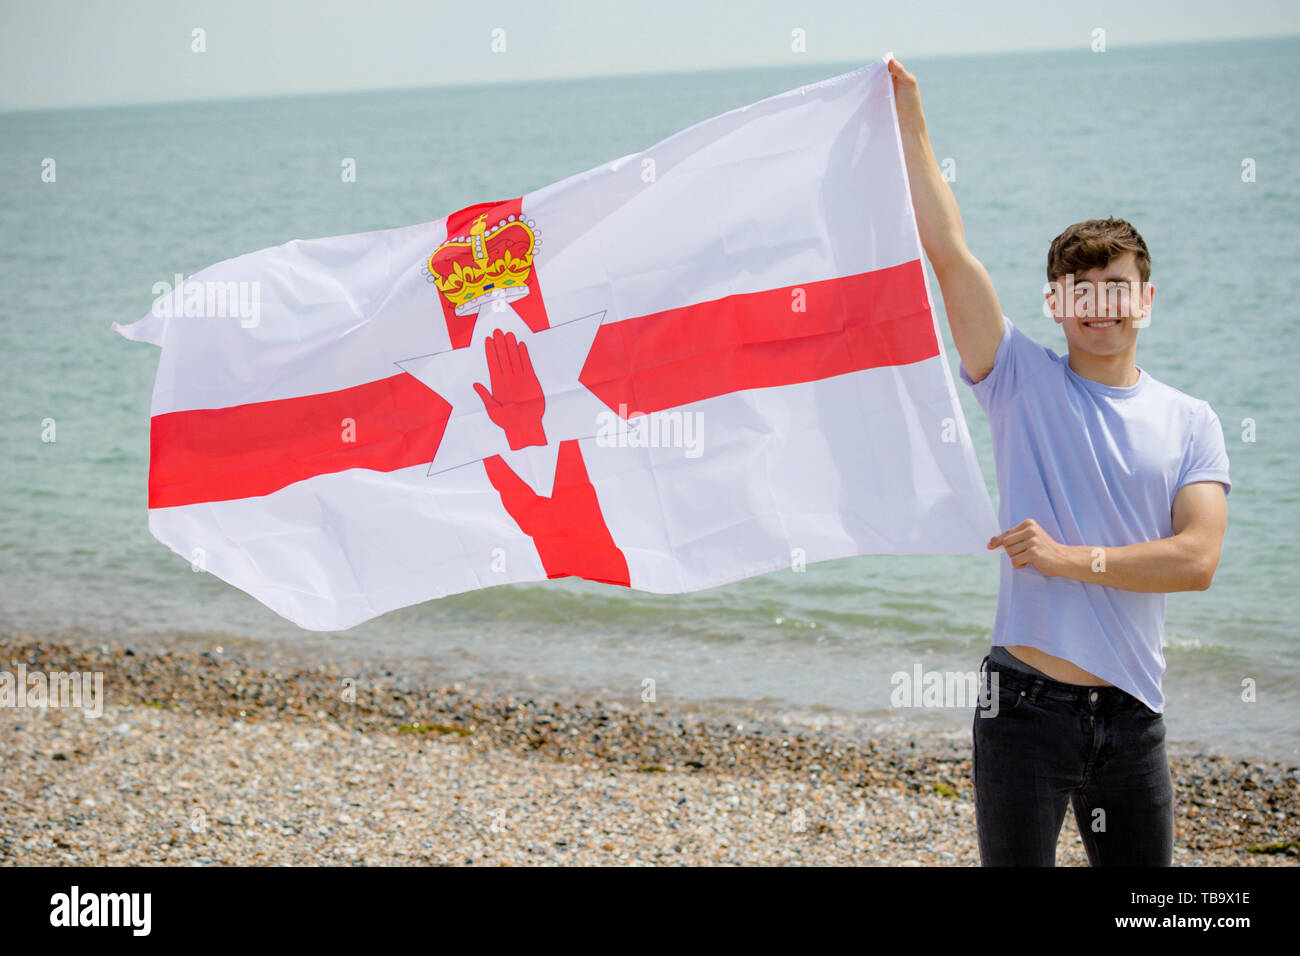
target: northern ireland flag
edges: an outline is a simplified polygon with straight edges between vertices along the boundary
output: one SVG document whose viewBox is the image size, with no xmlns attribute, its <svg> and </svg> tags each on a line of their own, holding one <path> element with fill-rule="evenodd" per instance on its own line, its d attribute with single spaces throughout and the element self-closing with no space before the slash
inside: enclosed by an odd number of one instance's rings
<svg viewBox="0 0 1300 956">
<path fill-rule="evenodd" d="M 706 120 L 644 150 L 513 199 L 479 202 L 436 221 L 403 228 L 288 243 L 214 264 L 162 293 L 147 316 L 116 331 L 162 347 L 152 403 L 149 528 L 162 543 L 306 629 L 341 630 L 396 608 L 472 589 L 569 575 L 661 594 L 691 591 L 823 560 L 870 553 L 980 553 L 997 527 L 938 334 L 905 172 L 890 79 L 882 61 Z"/>
</svg>

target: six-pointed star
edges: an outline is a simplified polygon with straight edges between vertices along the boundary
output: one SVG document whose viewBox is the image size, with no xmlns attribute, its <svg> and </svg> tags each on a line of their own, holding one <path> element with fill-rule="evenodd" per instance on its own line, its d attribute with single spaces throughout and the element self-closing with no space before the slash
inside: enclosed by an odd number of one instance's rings
<svg viewBox="0 0 1300 956">
<path fill-rule="evenodd" d="M 560 441 L 596 436 L 601 414 L 610 410 L 578 380 L 604 313 L 598 312 L 534 333 L 505 301 L 486 303 L 478 314 L 470 346 L 398 361 L 397 365 L 451 404 L 450 418 L 428 474 L 432 475 L 497 455 L 540 496 L 551 496 Z M 473 388 L 475 382 L 491 388 L 484 343 L 497 330 L 514 333 L 517 340 L 525 344 L 546 400 L 542 422 L 548 444 L 511 450 L 502 429 L 489 418 L 482 400 Z"/>
</svg>

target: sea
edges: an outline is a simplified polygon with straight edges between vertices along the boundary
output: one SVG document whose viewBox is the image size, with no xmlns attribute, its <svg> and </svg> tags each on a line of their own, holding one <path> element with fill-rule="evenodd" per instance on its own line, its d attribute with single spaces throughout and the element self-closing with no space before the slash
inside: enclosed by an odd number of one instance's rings
<svg viewBox="0 0 1300 956">
<path fill-rule="evenodd" d="M 646 147 L 705 118 L 862 65 L 798 63 L 781 67 L 327 95 L 0 114 L 0 634 L 270 647 L 311 662 L 380 659 L 469 685 L 498 687 L 526 695 L 574 693 L 701 713 L 745 713 L 860 732 L 970 737 L 970 707 L 894 707 L 899 673 L 975 671 L 989 647 L 998 589 L 997 556 L 865 556 L 817 564 L 688 595 L 658 596 L 572 579 L 497 587 L 402 609 L 342 633 L 307 633 L 157 543 L 146 528 L 150 398 L 158 351 L 110 331 L 147 313 L 157 282 L 284 241 L 414 225 L 481 201 L 510 198 Z M 1136 224 L 1152 251 L 1155 309 L 1139 340 L 1138 363 L 1156 378 L 1210 402 L 1224 424 L 1233 481 L 1222 561 L 1210 590 L 1169 595 L 1165 648 L 1169 747 L 1300 763 L 1300 490 L 1300 308 L 1300 38 L 903 60 L 918 77 L 934 150 L 952 178 L 969 246 L 991 271 L 1004 312 L 1036 341 L 1063 353 L 1063 333 L 1041 310 L 1047 246 L 1071 222 L 1115 214 Z M 988 422 L 966 386 L 957 386 L 993 500 L 998 500 Z M 345 159 L 355 162 L 355 182 L 340 175 Z M 941 318 L 954 375 L 958 360 Z"/>
</svg>

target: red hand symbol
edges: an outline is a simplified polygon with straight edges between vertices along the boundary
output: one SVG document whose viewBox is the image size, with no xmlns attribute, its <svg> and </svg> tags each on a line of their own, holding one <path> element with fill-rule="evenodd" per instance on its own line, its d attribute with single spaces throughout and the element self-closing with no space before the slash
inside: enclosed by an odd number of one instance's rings
<svg viewBox="0 0 1300 956">
<path fill-rule="evenodd" d="M 523 532 L 532 538 L 548 578 L 571 575 L 622 586 L 630 586 L 629 570 L 625 556 L 615 543 L 602 514 L 600 502 L 590 478 L 577 440 L 566 440 L 559 443 L 555 479 L 551 498 L 539 496 L 496 455 L 483 460 L 487 476 L 500 495 L 504 507 Z"/>
<path fill-rule="evenodd" d="M 490 393 L 481 383 L 474 383 L 475 390 L 482 400 L 489 416 L 505 433 L 510 449 L 517 450 L 532 445 L 546 445 L 547 441 L 542 424 L 545 399 L 524 343 L 516 341 L 515 335 L 497 329 L 490 338 L 484 340 L 491 385 Z"/>
</svg>

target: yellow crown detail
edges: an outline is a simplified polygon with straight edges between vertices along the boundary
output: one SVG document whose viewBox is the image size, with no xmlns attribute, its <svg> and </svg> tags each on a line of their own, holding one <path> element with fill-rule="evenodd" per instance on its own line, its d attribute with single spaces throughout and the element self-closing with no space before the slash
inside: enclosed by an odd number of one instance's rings
<svg viewBox="0 0 1300 956">
<path fill-rule="evenodd" d="M 444 241 L 428 260 L 428 270 L 439 290 L 453 306 L 461 306 L 495 290 L 526 286 L 532 269 L 536 239 L 533 229 L 521 218 L 512 217 L 491 227 L 487 226 L 485 213 L 477 218 L 466 235 Z"/>
</svg>

